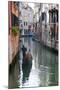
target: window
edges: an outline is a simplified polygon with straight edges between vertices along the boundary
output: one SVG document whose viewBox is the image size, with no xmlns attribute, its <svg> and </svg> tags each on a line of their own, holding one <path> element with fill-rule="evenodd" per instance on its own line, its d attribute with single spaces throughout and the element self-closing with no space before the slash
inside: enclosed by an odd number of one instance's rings
<svg viewBox="0 0 60 90">
<path fill-rule="evenodd" d="M 16 17 L 13 13 L 12 16 L 12 26 L 18 25 L 19 23 L 18 17 Z"/>
<path fill-rule="evenodd" d="M 27 27 L 27 23 L 26 21 L 26 25 Z"/>
<path fill-rule="evenodd" d="M 24 26 L 27 26 L 27 22 L 24 22 Z"/>
<path fill-rule="evenodd" d="M 45 20 L 46 14 L 44 11 L 42 14 L 42 21 L 44 21 Z"/>
<path fill-rule="evenodd" d="M 25 27 L 25 23 L 24 21 L 24 25 Z"/>
</svg>

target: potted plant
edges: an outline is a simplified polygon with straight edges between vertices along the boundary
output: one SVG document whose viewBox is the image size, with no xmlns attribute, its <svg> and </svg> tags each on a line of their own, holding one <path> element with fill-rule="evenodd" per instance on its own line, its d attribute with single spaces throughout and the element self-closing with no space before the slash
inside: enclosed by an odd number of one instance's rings
<svg viewBox="0 0 60 90">
<path fill-rule="evenodd" d="M 12 34 L 15 36 L 17 36 L 19 29 L 18 30 L 17 26 L 13 26 L 12 29 Z"/>
</svg>

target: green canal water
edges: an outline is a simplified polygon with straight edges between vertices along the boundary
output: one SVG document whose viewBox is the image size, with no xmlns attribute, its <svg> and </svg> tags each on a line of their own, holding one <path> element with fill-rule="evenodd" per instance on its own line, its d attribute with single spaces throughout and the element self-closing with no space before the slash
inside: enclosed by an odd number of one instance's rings
<svg viewBox="0 0 60 90">
<path fill-rule="evenodd" d="M 11 66 L 11 70 L 9 74 L 9 88 L 15 88 L 30 87 L 43 87 L 50 86 L 54 86 L 58 85 L 58 54 L 54 51 L 52 50 L 54 49 L 51 50 L 43 46 L 39 43 L 35 41 L 33 41 L 31 37 L 24 37 L 26 38 L 22 38 L 22 41 L 20 45 L 21 48 L 23 43 L 27 48 L 27 52 L 30 48 L 31 49 L 31 53 L 33 57 L 32 64 L 32 68 L 31 66 L 30 70 L 31 68 L 30 73 L 29 72 L 29 66 L 27 69 L 27 73 L 26 72 L 23 76 L 22 65 L 22 57 L 23 59 L 22 55 L 22 51 L 20 49 L 19 56 L 19 57 L 16 62 L 15 65 L 14 64 L 12 68 Z M 26 77 L 26 73 L 27 75 L 29 73 L 29 74 L 30 75 Z M 23 79 L 24 77 L 24 81 L 23 83 Z M 28 77 L 28 80 L 27 78 Z"/>
</svg>

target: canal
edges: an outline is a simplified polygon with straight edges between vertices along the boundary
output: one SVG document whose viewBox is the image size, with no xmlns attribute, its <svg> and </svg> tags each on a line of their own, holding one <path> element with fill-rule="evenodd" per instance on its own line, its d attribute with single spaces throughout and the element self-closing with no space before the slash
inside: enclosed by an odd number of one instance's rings
<svg viewBox="0 0 60 90">
<path fill-rule="evenodd" d="M 32 62 L 32 67 L 30 69 L 30 73 L 29 70 L 29 66 L 26 70 L 25 68 L 25 72 L 23 75 L 22 66 L 22 57 L 23 59 L 22 54 L 21 48 L 20 50 L 19 55 L 19 57 L 16 62 L 11 69 L 11 72 L 9 74 L 9 88 L 14 88 L 29 87 L 40 87 L 38 86 L 42 87 L 49 86 L 54 86 L 58 85 L 58 54 L 54 51 L 47 48 L 43 46 L 39 43 L 35 41 L 32 40 L 32 37 L 25 37 L 21 38 L 20 49 L 21 47 L 22 48 L 23 43 L 26 48 L 27 46 L 27 52 L 30 48 L 33 59 Z"/>
</svg>

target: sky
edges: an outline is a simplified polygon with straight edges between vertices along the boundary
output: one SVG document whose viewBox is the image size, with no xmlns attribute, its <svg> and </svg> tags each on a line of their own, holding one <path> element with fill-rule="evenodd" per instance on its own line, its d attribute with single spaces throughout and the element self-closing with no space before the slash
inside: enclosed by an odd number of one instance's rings
<svg viewBox="0 0 60 90">
<path fill-rule="evenodd" d="M 34 3 L 28 3 L 29 6 L 33 9 L 34 9 Z"/>
</svg>

